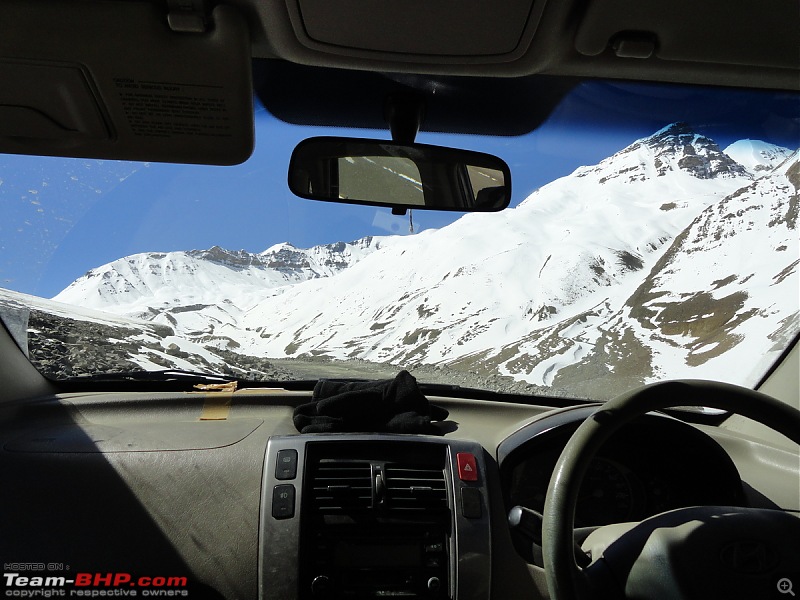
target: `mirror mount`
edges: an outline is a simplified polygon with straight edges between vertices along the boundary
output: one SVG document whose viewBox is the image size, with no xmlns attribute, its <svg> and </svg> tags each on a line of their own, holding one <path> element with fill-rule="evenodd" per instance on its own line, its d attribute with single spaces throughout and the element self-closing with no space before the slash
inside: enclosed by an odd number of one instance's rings
<svg viewBox="0 0 800 600">
<path fill-rule="evenodd" d="M 413 144 L 421 125 L 424 120 L 425 112 L 424 99 L 419 95 L 407 93 L 397 93 L 387 96 L 385 107 L 385 117 L 389 124 L 393 142 L 400 144 Z"/>
</svg>

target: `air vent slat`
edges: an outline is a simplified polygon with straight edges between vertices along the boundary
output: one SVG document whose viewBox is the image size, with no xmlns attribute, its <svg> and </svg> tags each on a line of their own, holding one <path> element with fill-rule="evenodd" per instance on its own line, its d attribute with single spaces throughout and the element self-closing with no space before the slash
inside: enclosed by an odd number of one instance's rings
<svg viewBox="0 0 800 600">
<path fill-rule="evenodd" d="M 434 462 L 389 462 L 339 458 L 321 458 L 312 466 L 308 488 L 316 511 L 321 514 L 350 514 L 377 511 L 381 513 L 400 511 L 406 514 L 449 509 L 448 490 L 442 463 Z"/>
<path fill-rule="evenodd" d="M 387 506 L 388 510 L 407 511 L 427 511 L 439 509 L 447 509 L 448 505 L 446 484 L 443 470 L 434 468 L 424 465 L 415 465 L 395 463 L 390 463 L 385 466 L 387 497 Z"/>
<path fill-rule="evenodd" d="M 372 497 L 371 466 L 368 462 L 331 459 L 321 459 L 314 469 L 311 475 L 311 488 L 314 505 L 318 512 L 325 514 L 360 512 L 370 509 L 372 505 Z"/>
</svg>

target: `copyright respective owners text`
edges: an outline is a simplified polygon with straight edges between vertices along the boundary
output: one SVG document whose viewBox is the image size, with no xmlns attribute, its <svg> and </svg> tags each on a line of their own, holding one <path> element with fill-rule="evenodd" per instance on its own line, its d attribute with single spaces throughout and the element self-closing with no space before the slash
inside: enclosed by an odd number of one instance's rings
<svg viewBox="0 0 800 600">
<path fill-rule="evenodd" d="M 119 598 L 127 597 L 146 598 L 179 598 L 192 596 L 187 576 L 167 573 L 136 573 L 124 571 L 96 571 L 88 569 L 74 569 L 71 564 L 56 562 L 4 562 L 0 586 L 3 598 Z"/>
</svg>

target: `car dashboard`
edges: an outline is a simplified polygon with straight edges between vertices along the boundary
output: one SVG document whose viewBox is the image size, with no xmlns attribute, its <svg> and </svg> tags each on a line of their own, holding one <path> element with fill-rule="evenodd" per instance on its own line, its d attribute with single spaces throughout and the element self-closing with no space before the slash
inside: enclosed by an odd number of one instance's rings
<svg viewBox="0 0 800 600">
<path fill-rule="evenodd" d="M 128 393 L 71 393 L 5 406 L 0 414 L 0 514 L 4 515 L 0 554 L 18 566 L 38 566 L 52 574 L 83 573 L 84 590 L 157 592 L 196 597 L 257 598 L 367 598 L 384 597 L 478 599 L 517 597 L 521 588 L 529 598 L 548 597 L 541 568 L 523 559 L 507 519 L 509 507 L 519 504 L 538 511 L 555 458 L 573 429 L 594 407 L 585 405 L 556 409 L 545 404 L 502 403 L 464 398 L 429 397 L 451 413 L 441 436 L 370 434 L 298 434 L 292 423 L 293 408 L 308 401 L 310 393 L 260 389 L 231 392 Z M 649 415 L 606 445 L 590 470 L 579 507 L 580 526 L 637 519 L 673 507 L 707 503 L 786 508 L 793 495 L 776 482 L 796 468 L 794 453 L 664 416 Z M 186 583 L 169 589 L 135 588 L 139 576 Z M 739 479 L 753 473 L 775 485 L 756 489 Z"/>
</svg>

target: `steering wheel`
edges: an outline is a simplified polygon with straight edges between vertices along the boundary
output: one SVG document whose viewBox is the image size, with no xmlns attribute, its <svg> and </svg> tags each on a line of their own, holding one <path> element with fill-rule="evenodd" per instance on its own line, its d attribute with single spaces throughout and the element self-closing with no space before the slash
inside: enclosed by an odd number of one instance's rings
<svg viewBox="0 0 800 600">
<path fill-rule="evenodd" d="M 542 542 L 546 579 L 551 600 L 579 600 L 587 598 L 617 598 L 695 600 L 714 597 L 743 599 L 770 596 L 784 574 L 797 575 L 800 562 L 800 518 L 784 511 L 735 507 L 695 507 L 669 511 L 642 521 L 618 537 L 587 567 L 581 568 L 576 564 L 573 536 L 575 507 L 580 486 L 591 460 L 603 443 L 625 424 L 648 412 L 678 406 L 702 406 L 730 411 L 760 422 L 800 444 L 800 411 L 763 394 L 733 385 L 700 381 L 684 380 L 648 385 L 608 401 L 580 425 L 561 454 L 548 487 L 543 515 Z"/>
</svg>

